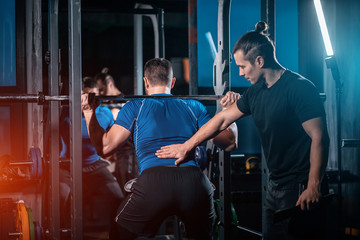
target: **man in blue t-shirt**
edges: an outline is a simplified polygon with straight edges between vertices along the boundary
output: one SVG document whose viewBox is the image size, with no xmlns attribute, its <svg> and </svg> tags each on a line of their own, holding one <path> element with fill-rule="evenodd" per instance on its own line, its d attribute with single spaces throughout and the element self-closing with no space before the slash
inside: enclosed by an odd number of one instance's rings
<svg viewBox="0 0 360 240">
<path fill-rule="evenodd" d="M 115 216 L 114 212 L 117 208 L 124 196 L 116 179 L 108 169 L 109 162 L 103 159 L 97 154 L 96 150 L 92 144 L 88 132 L 84 116 L 82 116 L 82 169 L 83 191 L 83 203 L 98 202 L 103 202 L 111 205 L 110 208 L 106 207 L 111 210 L 103 216 L 109 216 L 108 228 L 110 226 L 110 221 Z M 69 217 L 70 201 L 69 197 L 71 188 L 70 172 L 68 168 L 60 168 L 60 193 L 62 212 L 62 225 L 63 225 L 70 221 Z M 69 132 L 70 122 L 68 106 L 63 106 L 62 109 L 60 121 L 60 133 L 62 146 L 60 156 L 61 159 L 69 159 L 70 155 L 69 142 L 70 144 Z M 106 107 L 99 106 L 95 109 L 95 113 L 101 127 L 106 130 L 110 129 L 114 122 L 112 112 Z M 98 87 L 96 81 L 90 77 L 84 77 L 82 84 L 82 89 L 83 93 L 93 93 L 98 94 Z M 95 198 L 100 198 L 104 201 L 94 201 Z"/>
<path fill-rule="evenodd" d="M 132 192 L 123 202 L 119 208 L 116 219 L 117 227 L 110 235 L 110 239 L 133 239 L 139 236 L 151 236 L 155 234 L 163 220 L 168 216 L 175 215 L 179 216 L 185 224 L 189 236 L 198 239 L 211 239 L 212 229 L 215 217 L 215 213 L 212 200 L 213 194 L 213 188 L 207 177 L 203 174 L 194 158 L 194 154 L 189 155 L 186 161 L 176 167 L 174 158 L 160 159 L 155 155 L 156 150 L 165 145 L 177 143 L 182 143 L 188 139 L 202 126 L 210 119 L 205 107 L 196 100 L 164 99 L 157 98 L 129 101 L 120 111 L 114 125 L 107 131 L 100 127 L 93 112 L 96 106 L 93 102 L 88 103 L 88 95 L 84 94 L 82 98 L 82 106 L 87 125 L 90 130 L 90 137 L 99 154 L 105 156 L 111 154 L 118 146 L 123 144 L 132 133 L 137 156 L 140 175 L 128 189 Z M 144 82 L 147 95 L 156 96 L 170 95 L 171 88 L 175 85 L 171 63 L 165 59 L 156 58 L 148 61 L 144 68 Z M 213 139 L 214 143 L 226 150 L 231 150 L 236 147 L 236 125 L 234 124 Z"/>
</svg>

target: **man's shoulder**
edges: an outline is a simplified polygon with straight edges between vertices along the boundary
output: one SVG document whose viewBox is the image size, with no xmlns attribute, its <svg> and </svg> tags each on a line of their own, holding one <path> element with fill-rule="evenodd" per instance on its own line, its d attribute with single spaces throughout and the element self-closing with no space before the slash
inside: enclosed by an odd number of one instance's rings
<svg viewBox="0 0 360 240">
<path fill-rule="evenodd" d="M 110 112 L 111 114 L 111 110 L 106 106 L 103 106 L 101 105 L 97 107 L 95 111 L 97 115 L 98 114 L 104 113 L 108 113 Z"/>
<path fill-rule="evenodd" d="M 181 101 L 188 105 L 191 108 L 197 110 L 204 110 L 204 109 L 206 110 L 205 106 L 199 101 L 194 99 L 181 99 Z"/>
<path fill-rule="evenodd" d="M 303 76 L 298 73 L 287 70 L 285 75 L 286 81 L 287 79 L 286 83 L 290 85 L 306 85 L 311 84 L 309 85 L 314 85 L 313 82 Z"/>
<path fill-rule="evenodd" d="M 136 107 L 140 107 L 143 103 L 144 100 L 136 99 L 137 100 L 132 100 L 125 103 L 121 109 L 126 109 L 131 108 L 131 109 Z"/>
</svg>

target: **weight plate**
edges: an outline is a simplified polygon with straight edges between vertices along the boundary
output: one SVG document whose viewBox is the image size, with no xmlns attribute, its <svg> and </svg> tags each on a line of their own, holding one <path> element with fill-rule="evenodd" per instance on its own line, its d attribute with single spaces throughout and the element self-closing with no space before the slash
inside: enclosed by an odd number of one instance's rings
<svg viewBox="0 0 360 240">
<path fill-rule="evenodd" d="M 231 207 L 232 219 L 232 223 L 237 224 L 238 224 L 238 220 L 235 208 L 233 204 L 234 203 L 231 203 Z"/>
<path fill-rule="evenodd" d="M 195 149 L 195 158 L 199 165 L 202 170 L 206 169 L 208 166 L 207 155 L 205 146 L 197 146 Z"/>
<path fill-rule="evenodd" d="M 38 164 L 37 160 L 37 157 L 35 149 L 32 146 L 29 151 L 28 160 L 30 162 L 32 162 L 32 168 L 31 175 L 32 179 L 36 178 L 37 176 L 37 170 L 38 172 L 37 167 L 38 169 L 37 162 Z"/>
<path fill-rule="evenodd" d="M 41 232 L 41 228 L 39 222 L 35 221 L 34 223 L 36 236 L 36 240 L 40 240 L 42 239 L 41 236 L 42 238 Z"/>
<path fill-rule="evenodd" d="M 35 229 L 33 220 L 32 211 L 30 208 L 27 208 L 28 217 L 29 221 L 29 228 L 30 236 L 30 240 L 35 240 Z"/>
<path fill-rule="evenodd" d="M 219 224 L 220 222 L 219 216 L 220 212 L 220 200 L 218 199 L 214 199 L 213 202 L 214 202 L 214 206 L 216 214 L 217 215 L 216 220 L 213 231 L 213 240 L 220 240 Z M 234 205 L 231 202 L 231 209 L 232 223 L 234 224 L 238 224 L 238 220 Z"/>
<path fill-rule="evenodd" d="M 37 146 L 35 149 L 37 157 L 37 177 L 40 178 L 42 177 L 43 171 L 43 164 L 42 160 L 41 153 L 40 149 Z"/>
<path fill-rule="evenodd" d="M 17 240 L 30 240 L 29 221 L 28 215 L 24 202 L 21 200 L 17 202 L 16 209 L 17 209 L 16 214 L 16 231 L 20 233 L 22 233 Z"/>
</svg>

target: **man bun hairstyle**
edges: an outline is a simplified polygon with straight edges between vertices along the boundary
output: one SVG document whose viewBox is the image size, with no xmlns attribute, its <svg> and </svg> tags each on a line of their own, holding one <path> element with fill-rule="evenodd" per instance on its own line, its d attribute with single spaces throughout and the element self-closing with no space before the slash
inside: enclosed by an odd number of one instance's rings
<svg viewBox="0 0 360 240">
<path fill-rule="evenodd" d="M 266 36 L 268 36 L 268 34 L 266 34 L 266 30 L 267 31 L 269 27 L 268 26 L 264 21 L 262 21 L 258 22 L 255 26 L 255 30 L 254 31 L 258 33 L 262 34 Z"/>
<path fill-rule="evenodd" d="M 255 29 L 246 33 L 238 39 L 233 48 L 232 52 L 234 55 L 237 51 L 242 50 L 244 54 L 246 60 L 253 64 L 258 56 L 263 56 L 266 65 L 274 63 L 275 59 L 275 48 L 273 43 L 268 36 L 266 32 L 269 28 L 266 22 L 261 21 L 256 24 Z"/>
<path fill-rule="evenodd" d="M 101 80 L 102 84 L 106 85 L 110 82 L 114 83 L 115 85 L 115 82 L 113 78 L 110 74 L 110 71 L 108 67 L 103 67 L 101 70 L 101 72 L 95 75 L 95 80 Z"/>
</svg>

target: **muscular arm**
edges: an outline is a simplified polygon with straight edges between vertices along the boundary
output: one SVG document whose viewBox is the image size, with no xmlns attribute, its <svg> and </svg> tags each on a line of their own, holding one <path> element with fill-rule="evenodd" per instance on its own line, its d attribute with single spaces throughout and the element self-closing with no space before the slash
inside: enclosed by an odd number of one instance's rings
<svg viewBox="0 0 360 240">
<path fill-rule="evenodd" d="M 307 189 L 301 194 L 296 204 L 296 205 L 300 205 L 302 210 L 309 209 L 311 203 L 318 202 L 321 195 L 320 189 L 322 178 L 324 174 L 328 159 L 329 139 L 324 118 L 315 118 L 307 121 L 302 124 L 305 130 L 312 140 L 311 144 L 310 155 L 310 169 L 309 173 Z"/>
<path fill-rule="evenodd" d="M 130 135 L 130 131 L 121 126 L 114 124 L 107 132 L 101 127 L 96 118 L 95 109 L 96 107 L 92 104 L 88 104 L 88 95 L 83 93 L 82 98 L 82 107 L 90 139 L 98 154 L 103 157 L 106 157 L 112 154 L 116 148 L 126 142 Z"/>
</svg>

